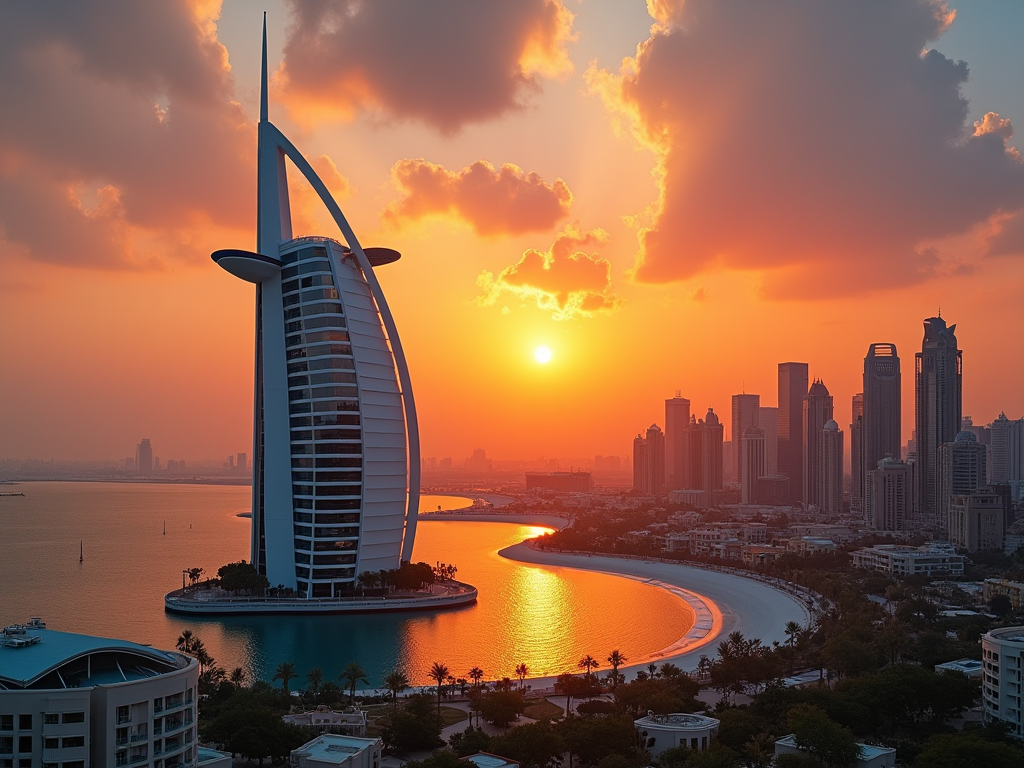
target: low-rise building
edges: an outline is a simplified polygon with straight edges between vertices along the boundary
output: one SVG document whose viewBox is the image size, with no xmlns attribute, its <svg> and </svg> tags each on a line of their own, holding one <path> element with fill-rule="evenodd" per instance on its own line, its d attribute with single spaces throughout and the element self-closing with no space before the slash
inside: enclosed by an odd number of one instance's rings
<svg viewBox="0 0 1024 768">
<path fill-rule="evenodd" d="M 984 665 L 982 692 L 983 713 L 986 722 L 1000 721 L 1008 725 L 1010 735 L 1024 740 L 1024 707 L 1021 700 L 1024 695 L 1022 676 L 1024 669 L 1024 626 L 992 629 L 982 637 L 982 661 Z"/>
<path fill-rule="evenodd" d="M 126 641 L 50 630 L 37 618 L 27 624 L 7 627 L 0 634 L 0 765 L 17 766 L 26 765 L 95 766 L 151 768 L 196 764 L 196 714 L 199 668 L 197 660 L 176 652 L 160 650 Z"/>
<path fill-rule="evenodd" d="M 912 547 L 885 544 L 857 550 L 852 554 L 853 566 L 878 571 L 892 575 L 963 575 L 966 558 L 955 553 L 955 548 L 948 544 L 932 542 L 921 547 Z"/>
<path fill-rule="evenodd" d="M 983 583 L 983 599 L 987 603 L 994 597 L 998 595 L 1004 595 L 1009 598 L 1012 606 L 1014 610 L 1019 610 L 1024 604 L 1024 583 L 1002 579 L 988 578 Z"/>
<path fill-rule="evenodd" d="M 383 741 L 378 738 L 361 738 L 336 734 L 323 734 L 290 752 L 289 768 L 380 768 Z"/>
<path fill-rule="evenodd" d="M 824 554 L 831 554 L 835 553 L 837 549 L 837 545 L 830 539 L 811 536 L 789 538 L 786 549 L 801 556 L 806 557 Z"/>
<path fill-rule="evenodd" d="M 983 672 L 983 662 L 972 659 L 961 659 L 934 665 L 934 669 L 938 672 L 955 672 L 963 674 L 972 679 L 981 679 Z"/>
<path fill-rule="evenodd" d="M 774 562 L 780 557 L 788 552 L 787 548 L 777 546 L 767 545 L 748 544 L 741 547 L 741 558 L 744 563 L 750 566 L 757 566 Z"/>
<path fill-rule="evenodd" d="M 896 764 L 896 750 L 892 748 L 882 747 L 858 742 L 859 754 L 853 765 L 859 768 L 894 768 Z M 808 756 L 807 752 L 798 745 L 794 735 L 790 734 L 779 739 L 775 743 L 775 755 L 794 754 Z"/>
<path fill-rule="evenodd" d="M 706 751 L 718 733 L 720 721 L 705 715 L 678 713 L 659 715 L 648 712 L 647 716 L 634 721 L 639 742 L 652 756 L 656 756 L 670 748 L 682 746 L 697 751 Z"/>
<path fill-rule="evenodd" d="M 336 712 L 322 705 L 313 710 L 295 714 L 286 715 L 281 718 L 285 722 L 318 733 L 331 733 L 362 737 L 366 735 L 367 718 L 365 712 L 360 710 L 352 712 Z"/>
</svg>

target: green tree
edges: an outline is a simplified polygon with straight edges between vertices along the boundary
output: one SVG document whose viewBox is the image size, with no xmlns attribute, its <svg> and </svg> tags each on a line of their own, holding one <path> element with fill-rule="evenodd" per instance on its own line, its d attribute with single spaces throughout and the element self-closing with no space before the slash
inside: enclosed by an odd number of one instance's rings
<svg viewBox="0 0 1024 768">
<path fill-rule="evenodd" d="M 313 667 L 307 672 L 306 679 L 315 701 L 318 698 L 321 686 L 323 682 L 323 671 L 318 667 Z"/>
<path fill-rule="evenodd" d="M 356 688 L 360 682 L 368 684 L 369 680 L 364 669 L 358 663 L 350 662 L 340 673 L 339 678 L 350 692 L 350 700 L 354 702 Z"/>
<path fill-rule="evenodd" d="M 586 765 L 593 765 L 608 755 L 617 754 L 627 757 L 635 756 L 636 733 L 632 718 L 619 716 L 596 718 L 568 716 L 558 724 L 565 740 L 568 749 Z"/>
<path fill-rule="evenodd" d="M 434 662 L 431 667 L 429 674 L 432 680 L 436 681 L 437 685 L 437 714 L 440 718 L 440 710 L 441 700 L 444 689 L 444 683 L 450 672 L 449 668 L 441 662 Z"/>
<path fill-rule="evenodd" d="M 192 655 L 194 649 L 194 645 L 197 639 L 193 632 L 186 628 L 179 637 L 176 644 L 176 649 L 185 654 Z"/>
<path fill-rule="evenodd" d="M 387 674 L 383 680 L 384 687 L 391 695 L 393 708 L 397 708 L 397 696 L 409 687 L 409 680 L 404 671 L 396 669 Z"/>
<path fill-rule="evenodd" d="M 441 724 L 428 697 L 421 694 L 413 694 L 406 699 L 404 708 L 395 708 L 377 721 L 381 728 L 381 735 L 386 744 L 403 753 L 435 748 L 443 744 L 440 738 Z"/>
<path fill-rule="evenodd" d="M 421 760 L 417 760 L 409 761 L 404 764 L 404 768 L 465 768 L 466 764 L 462 761 L 460 757 L 453 749 L 447 748 L 435 751 L 429 756 Z"/>
<path fill-rule="evenodd" d="M 235 667 L 230 673 L 228 677 L 229 682 L 234 686 L 236 690 L 243 688 L 248 675 L 242 667 Z"/>
<path fill-rule="evenodd" d="M 1019 747 L 989 741 L 975 734 L 955 734 L 934 736 L 928 740 L 914 762 L 914 768 L 973 768 L 983 766 L 987 768 L 1020 768 L 1024 763 L 1024 752 Z"/>
<path fill-rule="evenodd" d="M 480 728 L 475 728 L 470 724 L 465 731 L 455 731 L 449 739 L 449 745 L 460 757 L 482 752 L 492 752 L 491 743 L 491 737 Z"/>
<path fill-rule="evenodd" d="M 995 594 L 989 601 L 989 606 L 993 613 L 997 615 L 1001 619 L 1013 609 L 1011 600 L 1007 595 L 999 594 Z"/>
<path fill-rule="evenodd" d="M 243 560 L 235 563 L 226 564 L 218 569 L 218 577 L 222 588 L 230 592 L 236 592 L 254 595 L 263 595 L 270 585 L 266 576 L 260 575 L 252 565 Z"/>
<path fill-rule="evenodd" d="M 289 685 L 290 681 L 298 676 L 294 663 L 286 661 L 282 662 L 278 665 L 274 674 L 272 680 L 276 681 L 280 680 L 282 684 L 283 690 L 286 697 L 290 697 Z"/>
<path fill-rule="evenodd" d="M 600 666 L 598 661 L 588 654 L 579 660 L 577 664 L 578 668 L 583 669 L 585 673 L 585 678 L 590 678 L 592 671 Z"/>
<path fill-rule="evenodd" d="M 616 649 L 609 654 L 607 660 L 611 667 L 611 685 L 614 692 L 619 682 L 619 676 L 618 669 L 628 660 L 626 656 Z"/>
<path fill-rule="evenodd" d="M 520 663 L 515 668 L 515 673 L 519 681 L 519 686 L 520 690 L 523 690 L 525 680 L 529 674 L 529 667 L 524 663 Z"/>
<path fill-rule="evenodd" d="M 487 721 L 500 728 L 507 728 L 523 711 L 525 706 L 522 692 L 511 690 L 497 690 L 483 693 L 479 706 L 480 715 Z"/>
<path fill-rule="evenodd" d="M 558 729 L 550 723 L 540 722 L 512 728 L 502 735 L 492 737 L 488 751 L 518 761 L 523 768 L 560 768 L 562 755 L 566 749 L 565 741 Z"/>
<path fill-rule="evenodd" d="M 858 759 L 860 751 L 852 732 L 834 722 L 820 709 L 812 705 L 800 704 L 793 707 L 788 714 L 788 725 L 794 736 L 797 746 L 829 768 L 848 768 Z"/>
</svg>

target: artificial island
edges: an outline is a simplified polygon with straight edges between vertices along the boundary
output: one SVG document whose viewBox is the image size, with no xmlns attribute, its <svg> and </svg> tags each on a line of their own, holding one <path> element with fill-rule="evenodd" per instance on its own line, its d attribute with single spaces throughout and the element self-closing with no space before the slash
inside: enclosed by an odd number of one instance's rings
<svg viewBox="0 0 1024 768">
<path fill-rule="evenodd" d="M 308 162 L 268 117 L 267 43 L 264 28 L 258 152 L 258 204 L 256 252 L 220 249 L 211 256 L 222 269 L 256 286 L 256 314 L 251 566 L 258 581 L 275 587 L 260 594 L 239 595 L 219 588 L 178 589 L 164 596 L 167 611 L 207 615 L 243 613 L 331 613 L 441 609 L 475 602 L 477 589 L 450 578 L 389 594 L 365 595 L 366 575 L 410 570 L 420 494 L 420 452 L 416 410 L 408 367 L 396 325 L 373 269 L 401 258 L 396 250 L 362 247 L 336 201 Z M 290 160 L 326 205 L 345 242 L 322 236 L 293 236 L 285 161 Z"/>
</svg>

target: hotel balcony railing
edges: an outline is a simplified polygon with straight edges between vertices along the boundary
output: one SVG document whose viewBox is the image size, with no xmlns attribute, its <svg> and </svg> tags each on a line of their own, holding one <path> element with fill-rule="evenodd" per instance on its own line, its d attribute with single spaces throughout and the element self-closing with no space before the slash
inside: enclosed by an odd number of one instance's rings
<svg viewBox="0 0 1024 768">
<path fill-rule="evenodd" d="M 116 746 L 126 746 L 129 742 L 128 736 L 122 736 L 116 738 L 115 742 Z"/>
<path fill-rule="evenodd" d="M 148 735 L 145 733 L 139 733 L 133 734 L 130 737 L 131 742 L 135 742 L 148 740 Z"/>
<path fill-rule="evenodd" d="M 184 701 L 172 702 L 168 701 L 165 706 L 165 711 L 168 711 L 182 707 L 184 705 Z"/>
<path fill-rule="evenodd" d="M 120 755 L 116 755 L 115 762 L 115 766 L 119 767 L 128 765 L 128 759 L 126 755 L 118 754 Z"/>
<path fill-rule="evenodd" d="M 128 715 L 117 715 L 117 725 L 131 724 L 132 718 L 130 714 Z"/>
<path fill-rule="evenodd" d="M 185 724 L 183 719 L 178 719 L 172 720 L 165 721 L 164 726 L 164 733 L 167 734 L 177 730 L 180 730 Z"/>
<path fill-rule="evenodd" d="M 148 760 L 148 754 L 136 754 L 138 755 L 133 755 L 129 758 L 129 762 L 133 764 L 136 763 L 143 762 Z"/>
</svg>

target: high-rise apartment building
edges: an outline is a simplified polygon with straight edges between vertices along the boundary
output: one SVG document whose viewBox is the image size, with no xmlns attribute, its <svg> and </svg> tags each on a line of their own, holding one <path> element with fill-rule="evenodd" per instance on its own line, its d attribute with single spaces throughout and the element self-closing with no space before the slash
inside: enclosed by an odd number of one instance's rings
<svg viewBox="0 0 1024 768">
<path fill-rule="evenodd" d="M 731 434 L 733 459 L 732 468 L 738 480 L 742 477 L 743 458 L 742 454 L 743 436 L 747 427 L 759 427 L 759 418 L 760 398 L 758 394 L 742 394 L 732 395 Z"/>
<path fill-rule="evenodd" d="M 689 449 L 688 432 L 690 424 L 690 401 L 682 396 L 677 389 L 675 397 L 665 400 L 665 454 L 666 488 L 671 491 L 690 488 L 689 465 Z"/>
<path fill-rule="evenodd" d="M 978 442 L 974 432 L 963 431 L 958 434 L 953 442 L 940 446 L 939 455 L 939 481 L 938 496 L 939 512 L 945 520 L 949 520 L 949 509 L 953 496 L 973 493 L 986 483 L 987 474 L 986 448 Z"/>
<path fill-rule="evenodd" d="M 913 467 L 897 459 L 885 458 L 878 462 L 875 469 L 870 470 L 867 474 L 865 505 L 867 522 L 876 529 L 882 531 L 899 531 L 906 530 L 912 510 L 913 490 Z"/>
<path fill-rule="evenodd" d="M 723 449 L 724 427 L 710 406 L 701 427 L 703 456 L 702 461 L 702 481 L 701 488 L 709 493 L 723 488 Z"/>
<path fill-rule="evenodd" d="M 1022 498 L 1024 487 L 1024 419 L 1009 420 L 1003 412 L 1000 416 L 989 425 L 991 454 L 990 479 L 992 483 L 1006 483 L 1010 485 L 1012 498 L 1017 501 Z"/>
<path fill-rule="evenodd" d="M 948 326 L 940 316 L 925 319 L 922 351 L 915 356 L 915 384 L 916 466 L 917 502 L 926 523 L 945 527 L 945 521 L 941 519 L 938 491 L 939 451 L 941 444 L 952 442 L 961 430 L 962 410 L 962 354 L 958 347 L 955 333 L 956 325 Z"/>
<path fill-rule="evenodd" d="M 817 505 L 822 512 L 835 517 L 843 512 L 843 491 L 844 469 L 843 459 L 844 445 L 844 437 L 835 420 L 831 419 L 824 424 L 817 445 L 818 459 L 817 464 L 818 478 Z"/>
<path fill-rule="evenodd" d="M 891 343 L 875 343 L 870 345 L 863 366 L 863 423 L 861 439 L 861 467 L 875 467 L 879 461 L 887 456 L 900 459 L 902 446 L 901 429 L 901 370 L 896 345 Z"/>
<path fill-rule="evenodd" d="M 743 463 L 740 474 L 741 484 L 741 503 L 758 503 L 758 480 L 767 474 L 766 466 L 765 431 L 757 426 L 747 426 L 744 431 L 742 437 L 742 447 Z"/>
<path fill-rule="evenodd" d="M 778 408 L 761 406 L 759 410 L 758 425 L 764 431 L 765 436 L 766 475 L 776 475 L 778 471 Z"/>
<path fill-rule="evenodd" d="M 153 459 L 153 452 L 150 439 L 144 437 L 137 446 L 135 464 L 135 471 L 140 474 L 148 474 L 152 473 L 154 468 Z"/>
<path fill-rule="evenodd" d="M 637 435 L 633 443 L 634 488 L 647 495 L 658 495 L 664 493 L 665 487 L 665 437 L 659 425 L 653 424 L 647 430 L 645 435 Z"/>
<path fill-rule="evenodd" d="M 825 424 L 833 418 L 833 399 L 822 381 L 816 379 L 803 398 L 802 409 L 803 444 L 802 469 L 803 484 L 802 499 L 805 507 L 822 508 L 821 490 L 823 469 L 820 463 L 821 456 L 819 447 Z"/>
<path fill-rule="evenodd" d="M 395 250 L 362 247 L 343 214 L 312 166 L 268 118 L 266 40 L 264 31 L 263 76 L 258 133 L 258 204 L 256 253 L 224 249 L 213 254 L 214 261 L 231 274 L 256 285 L 255 404 L 251 563 L 274 584 L 293 589 L 299 597 L 322 598 L 352 594 L 359 573 L 396 568 L 412 555 L 419 499 L 420 467 L 418 427 L 410 377 L 400 337 L 374 269 L 401 258 Z M 289 160 L 312 187 L 331 214 L 345 242 L 326 237 L 293 237 L 285 166 Z"/>
<path fill-rule="evenodd" d="M 863 449 L 864 393 L 858 393 L 852 397 L 852 413 L 850 426 L 851 442 L 851 512 L 864 512 L 864 495 L 866 479 L 866 466 L 864 462 Z"/>
<path fill-rule="evenodd" d="M 803 399 L 808 391 L 808 364 L 796 362 L 778 363 L 778 424 L 777 429 L 778 459 L 778 472 L 789 479 L 790 504 L 797 505 L 802 501 L 803 482 Z"/>
<path fill-rule="evenodd" d="M 650 493 L 649 488 L 649 481 L 650 473 L 646 441 L 642 434 L 637 434 L 633 441 L 632 463 L 633 469 L 633 486 L 634 490 L 644 493 Z"/>
</svg>

